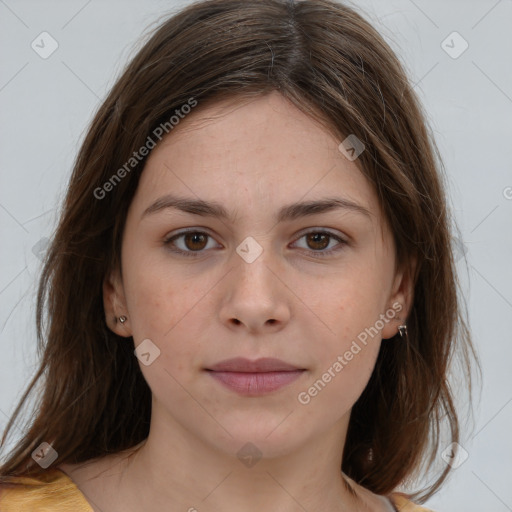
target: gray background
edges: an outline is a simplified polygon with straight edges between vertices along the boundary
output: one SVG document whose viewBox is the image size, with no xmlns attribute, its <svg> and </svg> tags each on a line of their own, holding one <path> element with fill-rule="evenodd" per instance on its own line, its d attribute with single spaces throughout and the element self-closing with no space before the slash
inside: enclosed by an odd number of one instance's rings
<svg viewBox="0 0 512 512">
<path fill-rule="evenodd" d="M 353 3 L 378 28 L 402 59 L 426 109 L 448 172 L 450 202 L 461 231 L 458 249 L 460 277 L 467 302 L 473 335 L 482 361 L 484 375 L 481 395 L 476 392 L 474 422 L 469 422 L 462 444 L 470 457 L 456 469 L 447 484 L 426 505 L 439 512 L 492 510 L 496 512 L 512 511 L 512 382 L 510 364 L 512 357 L 512 274 L 510 267 L 512 248 L 512 2 L 508 0 L 452 1 L 400 0 L 382 2 L 365 0 Z M 0 312 L 0 430 L 4 427 L 36 366 L 34 315 L 34 293 L 41 261 L 38 252 L 52 232 L 74 158 L 95 109 L 113 84 L 118 72 L 139 46 L 137 42 L 146 28 L 163 14 L 189 2 L 158 1 L 44 1 L 0 0 L 0 106 L 2 115 L 0 143 L 0 227 L 1 231 Z M 45 30 L 59 43 L 56 51 L 44 60 L 30 45 Z M 455 59 L 443 49 L 442 42 L 456 30 L 470 46 Z M 461 42 L 451 35 L 447 43 L 455 53 L 462 49 Z"/>
</svg>

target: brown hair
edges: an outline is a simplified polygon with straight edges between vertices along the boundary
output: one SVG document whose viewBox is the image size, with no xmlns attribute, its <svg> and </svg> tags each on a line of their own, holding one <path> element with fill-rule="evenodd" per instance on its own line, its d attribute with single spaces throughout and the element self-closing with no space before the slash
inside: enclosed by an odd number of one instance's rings
<svg viewBox="0 0 512 512">
<path fill-rule="evenodd" d="M 124 71 L 97 112 L 78 153 L 58 226 L 46 256 L 37 297 L 37 333 L 42 362 L 5 429 L 2 446 L 34 385 L 42 378 L 35 418 L 0 469 L 0 483 L 10 476 L 39 474 L 43 470 L 30 455 L 41 442 L 49 442 L 58 453 L 60 462 L 78 463 L 133 447 L 148 437 L 152 394 L 142 375 L 132 345 L 106 327 L 101 284 L 110 271 L 120 264 L 121 237 L 127 212 L 147 157 L 115 184 L 106 199 L 97 199 L 95 191 L 110 179 L 176 110 L 193 98 L 200 106 L 224 97 L 260 96 L 275 89 L 342 139 L 352 133 L 366 145 L 357 163 L 376 191 L 393 233 L 399 266 L 417 258 L 413 304 L 407 319 L 409 341 L 383 342 L 372 377 L 352 410 L 341 468 L 349 477 L 377 494 L 388 494 L 426 463 L 431 468 L 440 447 L 440 427 L 447 422 L 451 441 L 459 441 L 459 421 L 448 379 L 449 367 L 458 346 L 470 391 L 472 358 L 479 363 L 462 310 L 451 244 L 450 217 L 444 192 L 441 160 L 421 106 L 397 57 L 376 30 L 352 8 L 327 0 L 211 0 L 193 3 L 158 26 Z M 430 487 L 409 496 L 423 501 L 437 491 L 451 469 L 447 464 Z"/>
</svg>

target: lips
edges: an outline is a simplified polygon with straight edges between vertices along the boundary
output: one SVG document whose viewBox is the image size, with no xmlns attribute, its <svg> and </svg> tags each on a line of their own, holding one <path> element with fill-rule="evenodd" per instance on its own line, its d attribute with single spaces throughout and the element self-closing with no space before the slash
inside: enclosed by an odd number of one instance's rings
<svg viewBox="0 0 512 512">
<path fill-rule="evenodd" d="M 238 372 L 255 373 L 278 372 L 295 371 L 303 369 L 275 358 L 261 358 L 254 361 L 244 358 L 238 357 L 222 361 L 206 369 L 208 370 L 222 372 Z"/>
<path fill-rule="evenodd" d="M 253 361 L 243 358 L 234 358 L 215 364 L 206 370 L 215 380 L 236 393 L 249 396 L 256 396 L 278 390 L 302 376 L 306 370 L 285 362 L 281 360 L 272 358 L 263 358 Z"/>
</svg>

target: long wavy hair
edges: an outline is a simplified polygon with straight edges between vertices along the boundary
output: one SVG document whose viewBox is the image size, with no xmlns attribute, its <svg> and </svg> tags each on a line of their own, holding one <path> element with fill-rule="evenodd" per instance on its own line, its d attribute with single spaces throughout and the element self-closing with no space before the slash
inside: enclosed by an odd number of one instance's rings
<svg viewBox="0 0 512 512">
<path fill-rule="evenodd" d="M 120 169 L 160 126 L 193 97 L 200 107 L 227 97 L 256 97 L 276 90 L 342 140 L 351 133 L 366 145 L 356 162 L 376 191 L 384 213 L 392 229 L 399 265 L 417 260 L 412 308 L 407 318 L 409 340 L 383 343 L 370 381 L 352 410 L 340 471 L 376 494 L 387 494 L 419 472 L 432 467 L 441 449 L 442 426 L 447 426 L 449 442 L 458 442 L 460 421 L 448 376 L 455 353 L 462 357 L 465 385 L 471 392 L 472 366 L 479 363 L 471 338 L 452 251 L 452 219 L 447 205 L 443 164 L 425 114 L 402 64 L 380 34 L 354 8 L 328 0 L 209 0 L 192 3 L 153 28 L 98 109 L 77 155 L 58 224 L 47 252 L 38 288 L 36 319 L 40 364 L 6 427 L 2 440 L 3 447 L 29 395 L 37 390 L 37 406 L 23 435 L 0 467 L 0 483 L 21 475 L 33 476 L 45 471 L 30 455 L 44 441 L 58 452 L 58 463 L 78 463 L 128 449 L 148 438 L 152 396 L 130 344 L 106 327 L 101 284 L 112 269 L 120 266 L 121 238 L 128 208 L 134 195 L 147 155 L 111 187 L 107 198 L 98 199 L 98 190 Z M 438 490 L 452 468 L 448 465 L 438 470 L 432 485 L 408 496 L 423 502 Z"/>
</svg>

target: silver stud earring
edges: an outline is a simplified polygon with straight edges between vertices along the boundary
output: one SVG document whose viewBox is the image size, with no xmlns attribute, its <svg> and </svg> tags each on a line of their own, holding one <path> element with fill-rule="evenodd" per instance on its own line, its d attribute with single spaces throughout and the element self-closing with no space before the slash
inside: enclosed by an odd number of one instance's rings
<svg viewBox="0 0 512 512">
<path fill-rule="evenodd" d="M 120 316 L 119 319 L 120 323 L 123 324 L 127 321 L 127 317 L 123 315 L 124 316 Z"/>
</svg>

